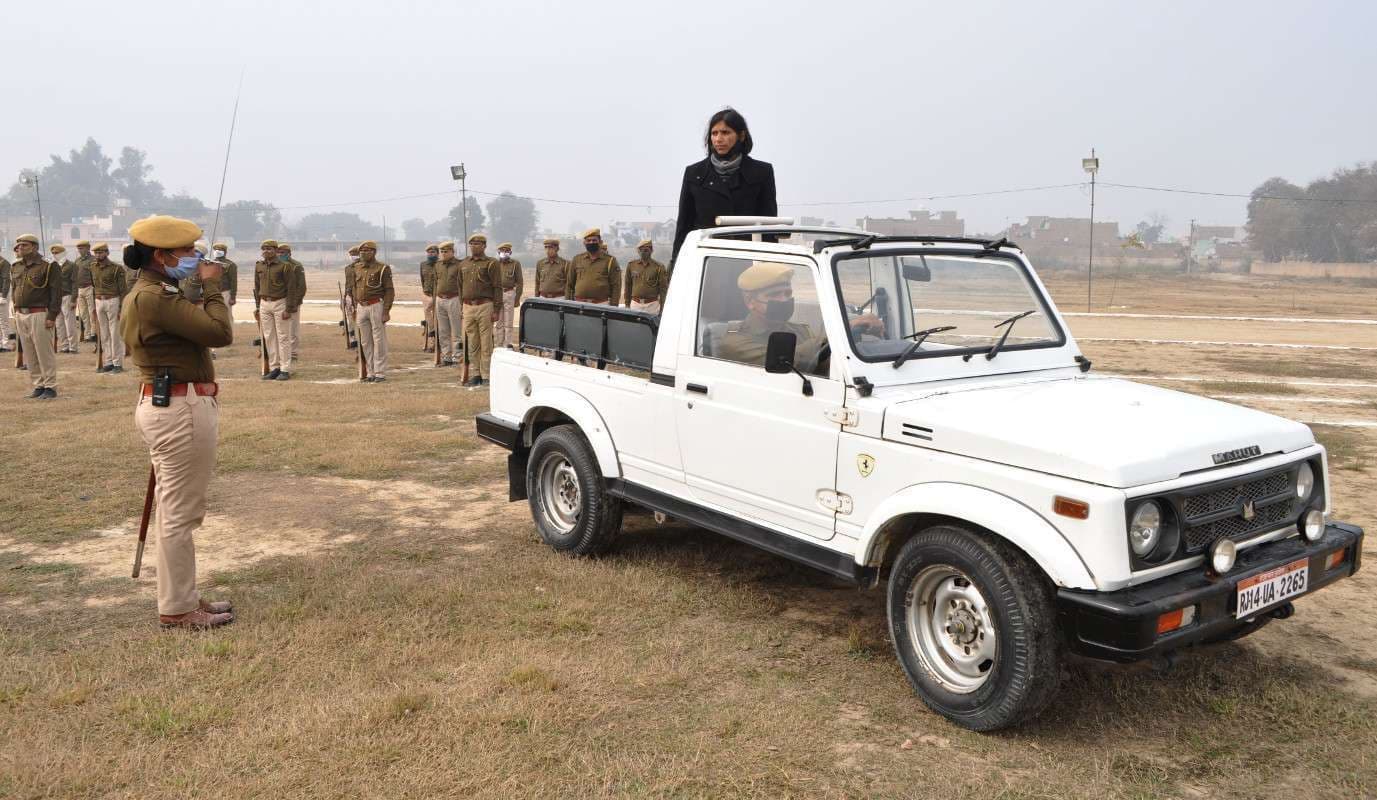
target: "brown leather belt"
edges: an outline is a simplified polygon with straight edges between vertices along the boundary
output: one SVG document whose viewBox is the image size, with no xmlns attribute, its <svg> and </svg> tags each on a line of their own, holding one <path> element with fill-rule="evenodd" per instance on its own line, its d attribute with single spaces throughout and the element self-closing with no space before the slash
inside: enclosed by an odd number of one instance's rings
<svg viewBox="0 0 1377 800">
<path fill-rule="evenodd" d="M 96 299 L 113 299 L 118 297 L 118 295 L 112 294 L 99 294 L 95 294 Z"/>
<path fill-rule="evenodd" d="M 260 300 L 267 301 L 275 301 L 282 300 L 286 299 L 286 296 L 272 296 L 262 295 Z"/>
<path fill-rule="evenodd" d="M 188 387 L 192 387 L 192 392 L 198 396 L 207 397 L 216 397 L 218 393 L 218 384 L 214 382 L 207 383 L 176 383 L 171 385 L 170 396 L 183 396 L 188 394 Z M 153 396 L 153 385 L 144 383 L 142 387 L 142 395 L 146 397 Z"/>
<path fill-rule="evenodd" d="M 40 307 L 21 307 L 17 310 L 24 313 L 46 313 L 49 309 L 45 306 Z"/>
<path fill-rule="evenodd" d="M 636 302 L 644 303 L 657 302 L 658 300 L 658 296 L 654 296 L 647 298 L 633 297 L 632 300 Z"/>
<path fill-rule="evenodd" d="M 467 299 L 462 301 L 464 305 L 473 305 L 473 306 L 485 304 L 491 304 L 494 302 L 490 299 L 481 299 L 469 300 Z"/>
<path fill-rule="evenodd" d="M 576 296 L 574 299 L 579 302 L 602 304 L 610 302 L 608 298 L 598 299 L 586 297 L 580 297 Z"/>
<path fill-rule="evenodd" d="M 549 299 L 554 298 L 563 298 L 565 293 L 561 292 L 556 292 L 550 293 L 546 292 L 538 293 L 540 297 Z"/>
<path fill-rule="evenodd" d="M 459 296 L 457 293 L 446 294 L 442 293 L 437 296 L 441 299 L 452 299 Z"/>
<path fill-rule="evenodd" d="M 378 303 L 382 302 L 382 298 L 375 298 L 373 299 L 366 299 L 358 301 L 357 302 L 363 305 L 374 305 Z"/>
</svg>

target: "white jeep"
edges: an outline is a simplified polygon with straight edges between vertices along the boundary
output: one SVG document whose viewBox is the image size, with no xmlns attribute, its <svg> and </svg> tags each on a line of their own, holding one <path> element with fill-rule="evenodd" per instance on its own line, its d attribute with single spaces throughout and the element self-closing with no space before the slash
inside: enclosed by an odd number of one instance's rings
<svg viewBox="0 0 1377 800">
<path fill-rule="evenodd" d="M 1169 654 L 1187 645 L 1238 638 L 1294 611 L 1292 600 L 1357 572 L 1363 531 L 1328 519 L 1327 456 L 1307 426 L 1259 411 L 1116 378 L 1096 377 L 1022 251 L 1007 241 L 933 237 L 890 237 L 843 229 L 805 229 L 785 220 L 748 220 L 690 235 L 678 257 L 662 315 L 562 300 L 528 299 L 522 306 L 519 344 L 493 354 L 490 411 L 477 417 L 478 435 L 509 450 L 510 499 L 528 499 L 538 532 L 556 550 L 586 556 L 604 551 L 618 532 L 627 503 L 711 530 L 861 585 L 887 584 L 889 626 L 898 659 L 924 703 L 964 727 L 986 731 L 1019 723 L 1045 706 L 1055 694 L 1064 651 L 1122 662 Z"/>
</svg>

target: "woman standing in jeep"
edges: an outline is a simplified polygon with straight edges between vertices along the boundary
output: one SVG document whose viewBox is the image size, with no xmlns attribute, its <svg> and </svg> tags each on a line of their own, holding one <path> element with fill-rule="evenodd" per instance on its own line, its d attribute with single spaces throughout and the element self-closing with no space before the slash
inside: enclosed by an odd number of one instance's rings
<svg viewBox="0 0 1377 800">
<path fill-rule="evenodd" d="M 671 259 L 671 266 L 689 231 L 715 226 L 716 217 L 730 215 L 777 216 L 775 179 L 771 164 L 750 158 L 754 140 L 742 115 L 730 106 L 714 114 L 709 121 L 704 141 L 708 157 L 686 167 L 680 195 L 677 224 Z"/>
</svg>

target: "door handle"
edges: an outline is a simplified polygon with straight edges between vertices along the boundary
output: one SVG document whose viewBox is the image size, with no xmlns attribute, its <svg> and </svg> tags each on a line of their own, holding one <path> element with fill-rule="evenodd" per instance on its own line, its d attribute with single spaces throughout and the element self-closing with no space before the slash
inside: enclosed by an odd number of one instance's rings
<svg viewBox="0 0 1377 800">
<path fill-rule="evenodd" d="M 708 394 L 708 387 L 705 385 L 693 383 L 688 383 L 686 386 L 687 391 L 705 395 Z"/>
</svg>

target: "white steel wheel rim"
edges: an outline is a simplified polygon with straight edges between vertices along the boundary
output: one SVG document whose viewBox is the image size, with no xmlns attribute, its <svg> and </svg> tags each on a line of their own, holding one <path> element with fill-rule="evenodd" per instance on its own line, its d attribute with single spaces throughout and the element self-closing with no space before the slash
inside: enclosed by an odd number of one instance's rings
<svg viewBox="0 0 1377 800">
<path fill-rule="evenodd" d="M 568 459 L 562 453 L 550 453 L 542 460 L 538 473 L 538 484 L 543 515 L 547 524 L 563 534 L 571 532 L 577 525 L 581 510 L 581 487 L 577 473 Z"/>
<path fill-rule="evenodd" d="M 997 633 L 986 600 L 967 575 L 947 564 L 924 567 L 913 579 L 906 594 L 907 633 L 924 670 L 948 691 L 959 694 L 969 694 L 983 686 L 991 675 L 998 651 Z"/>
</svg>

